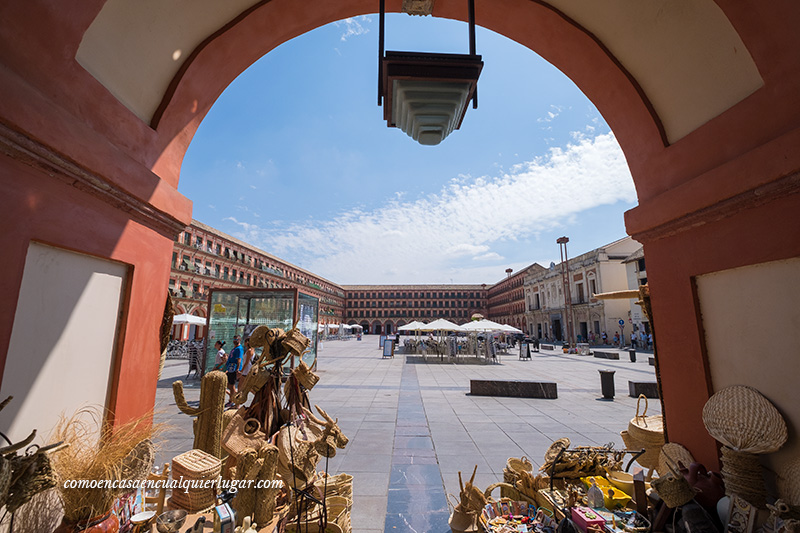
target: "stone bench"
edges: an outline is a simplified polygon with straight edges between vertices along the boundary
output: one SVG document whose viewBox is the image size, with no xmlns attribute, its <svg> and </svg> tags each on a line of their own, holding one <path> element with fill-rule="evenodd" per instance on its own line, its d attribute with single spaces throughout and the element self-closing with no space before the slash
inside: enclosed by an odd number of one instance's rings
<svg viewBox="0 0 800 533">
<path fill-rule="evenodd" d="M 616 360 L 620 360 L 619 352 L 598 351 L 596 349 L 593 353 L 595 358 L 600 358 Z"/>
<path fill-rule="evenodd" d="M 554 345 L 550 344 L 540 344 L 540 349 L 553 350 L 555 350 L 556 349 Z"/>
<path fill-rule="evenodd" d="M 629 388 L 629 396 L 636 398 L 643 394 L 648 398 L 659 398 L 657 382 L 644 382 L 632 381 L 628 380 Z"/>
<path fill-rule="evenodd" d="M 505 380 L 470 380 L 470 394 L 477 396 L 516 397 L 526 398 L 557 399 L 557 382 L 535 381 Z"/>
</svg>

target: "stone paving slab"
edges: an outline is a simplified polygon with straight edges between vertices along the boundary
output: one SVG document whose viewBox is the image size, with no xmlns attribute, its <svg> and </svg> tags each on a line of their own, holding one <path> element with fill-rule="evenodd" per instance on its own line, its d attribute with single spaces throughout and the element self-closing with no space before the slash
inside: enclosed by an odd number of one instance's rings
<svg viewBox="0 0 800 533">
<path fill-rule="evenodd" d="M 363 341 L 331 341 L 323 343 L 319 353 L 318 373 L 321 379 L 311 393 L 311 400 L 336 417 L 351 443 L 327 464 L 332 473 L 347 472 L 354 476 L 353 529 L 358 533 L 409 531 L 408 515 L 389 511 L 390 493 L 395 503 L 392 511 L 402 508 L 423 516 L 416 531 L 448 532 L 448 510 L 442 494 L 458 494 L 458 470 L 467 479 L 477 464 L 476 484 L 483 487 L 502 480 L 502 469 L 509 456 L 527 456 L 538 468 L 551 441 L 566 436 L 576 445 L 622 444 L 619 434 L 636 412 L 636 399 L 628 397 L 627 381 L 655 381 L 654 370 L 642 356 L 633 364 L 622 350 L 619 360 L 605 360 L 554 351 L 533 352 L 531 360 L 520 361 L 514 351 L 500 357 L 500 364 L 483 365 L 422 362 L 399 353 L 393 358 L 382 358 L 377 337 L 365 336 Z M 188 449 L 192 441 L 192 419 L 178 411 L 172 396 L 171 382 L 186 377 L 187 361 L 168 361 L 157 389 L 157 419 L 172 425 L 156 454 L 159 464 Z M 558 382 L 558 400 L 469 396 L 469 379 L 520 379 Z M 599 373 L 601 369 L 615 370 L 615 400 L 602 400 Z M 185 380 L 187 402 L 199 400 L 198 380 Z M 649 414 L 659 414 L 659 402 L 651 400 Z"/>
</svg>

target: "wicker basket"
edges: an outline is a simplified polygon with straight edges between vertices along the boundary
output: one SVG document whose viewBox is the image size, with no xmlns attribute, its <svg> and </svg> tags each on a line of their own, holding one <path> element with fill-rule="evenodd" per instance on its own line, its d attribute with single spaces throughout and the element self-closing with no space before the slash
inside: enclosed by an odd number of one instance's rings
<svg viewBox="0 0 800 533">
<path fill-rule="evenodd" d="M 671 472 L 661 477 L 657 478 L 652 481 L 652 486 L 667 506 L 673 509 L 684 505 L 693 499 L 697 491 L 689 483 L 682 475 Z"/>
<path fill-rule="evenodd" d="M 227 424 L 221 438 L 221 447 L 230 454 L 238 459 L 247 449 L 259 450 L 267 438 L 266 432 L 261 431 L 261 426 L 257 419 L 253 418 L 246 418 L 246 408 L 242 407 L 235 414 Z"/>
<path fill-rule="evenodd" d="M 172 462 L 172 479 L 191 483 L 196 482 L 203 487 L 175 488 L 170 499 L 171 504 L 191 512 L 198 512 L 214 506 L 216 499 L 216 487 L 214 482 L 219 476 L 221 469 L 221 460 L 199 449 L 193 449 L 175 457 Z"/>
<path fill-rule="evenodd" d="M 778 480 L 778 485 L 780 496 L 789 506 L 800 507 L 800 459 L 795 459 L 788 464 Z"/>
<path fill-rule="evenodd" d="M 646 396 L 640 395 L 637 401 L 637 408 L 635 417 L 629 422 L 627 431 L 630 437 L 636 441 L 642 443 L 643 447 L 648 448 L 656 446 L 661 446 L 665 443 L 663 431 L 663 419 L 661 415 L 651 416 L 647 416 L 648 402 Z M 645 408 L 641 415 L 639 414 L 640 408 L 640 403 L 643 398 L 645 402 Z"/>
<path fill-rule="evenodd" d="M 734 450 L 754 454 L 772 453 L 778 450 L 787 440 L 787 427 L 784 419 L 771 402 L 754 388 L 741 385 L 736 385 L 720 390 L 711 397 L 703 408 L 703 422 L 710 435 L 723 444 Z"/>
<path fill-rule="evenodd" d="M 632 450 L 639 450 L 643 448 L 647 451 L 639 456 L 636 460 L 641 466 L 649 470 L 657 469 L 658 468 L 661 446 L 646 446 L 645 444 L 630 436 L 629 431 L 622 431 L 620 435 L 627 449 Z"/>
<path fill-rule="evenodd" d="M 524 471 L 525 472 L 531 473 L 533 469 L 532 463 L 524 456 L 521 458 L 509 458 L 503 472 L 503 482 L 511 486 L 508 488 L 501 485 L 501 497 L 506 497 L 517 500 L 518 492 L 514 487 L 519 477 L 519 473 Z"/>
</svg>

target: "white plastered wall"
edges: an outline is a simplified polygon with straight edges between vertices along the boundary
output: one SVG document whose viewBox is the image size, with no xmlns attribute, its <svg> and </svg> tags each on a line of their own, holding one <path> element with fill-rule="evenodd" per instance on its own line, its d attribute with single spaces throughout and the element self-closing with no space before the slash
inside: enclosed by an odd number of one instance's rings
<svg viewBox="0 0 800 533">
<path fill-rule="evenodd" d="M 757 389 L 772 402 L 785 417 L 789 430 L 789 441 L 780 451 L 765 458 L 768 465 L 776 472 L 782 472 L 782 466 L 791 458 L 800 456 L 800 442 L 798 438 L 798 427 L 800 423 L 800 345 L 798 338 L 800 321 L 800 257 L 790 260 L 771 262 L 707 274 L 696 278 L 697 290 L 706 342 L 708 361 L 714 391 L 736 384 L 748 385 Z"/>
<path fill-rule="evenodd" d="M 14 399 L 0 414 L 0 428 L 14 442 L 25 438 L 33 428 L 38 430 L 37 442 L 42 443 L 57 422 L 61 413 L 71 414 L 83 406 L 106 407 L 127 270 L 125 265 L 32 242 L 29 247 L 0 392 L 3 398 L 13 394 Z"/>
</svg>

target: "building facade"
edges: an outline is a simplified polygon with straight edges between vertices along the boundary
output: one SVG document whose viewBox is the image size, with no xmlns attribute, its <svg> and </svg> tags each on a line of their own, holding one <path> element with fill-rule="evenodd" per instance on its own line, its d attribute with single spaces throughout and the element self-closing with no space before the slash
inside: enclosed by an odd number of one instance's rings
<svg viewBox="0 0 800 533">
<path fill-rule="evenodd" d="M 599 300 L 593 296 L 598 293 L 626 290 L 628 286 L 625 260 L 641 245 L 629 237 L 617 241 L 568 260 L 568 279 L 571 304 L 568 309 L 566 303 L 562 264 L 551 263 L 550 268 L 531 272 L 525 277 L 524 286 L 526 306 L 526 330 L 529 335 L 548 340 L 566 340 L 568 314 L 572 314 L 575 342 L 596 342 L 605 332 L 610 340 L 616 332 L 631 333 L 630 307 L 627 300 Z"/>
<path fill-rule="evenodd" d="M 176 314 L 186 313 L 205 318 L 209 290 L 223 288 L 296 288 L 319 299 L 319 319 L 321 324 L 342 322 L 345 303 L 345 292 L 340 286 L 198 221 L 193 220 L 191 225 L 178 235 L 173 247 L 169 286 L 173 300 Z M 192 338 L 201 338 L 205 335 L 204 326 L 192 327 L 187 325 L 174 327 L 173 337 L 181 339 Z"/>
<path fill-rule="evenodd" d="M 488 314 L 487 293 L 487 285 L 452 285 L 342 285 L 346 295 L 346 323 L 362 325 L 365 333 L 388 334 L 395 333 L 399 327 L 415 320 L 428 322 L 442 317 L 458 324 L 468 322 L 473 313 Z"/>
<path fill-rule="evenodd" d="M 512 274 L 508 271 L 507 278 L 491 286 L 488 290 L 488 318 L 493 321 L 513 326 L 526 333 L 526 314 L 524 281 L 527 276 L 545 272 L 547 269 L 535 263 Z"/>
</svg>

